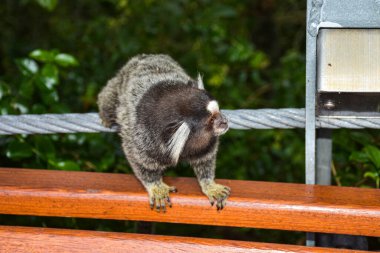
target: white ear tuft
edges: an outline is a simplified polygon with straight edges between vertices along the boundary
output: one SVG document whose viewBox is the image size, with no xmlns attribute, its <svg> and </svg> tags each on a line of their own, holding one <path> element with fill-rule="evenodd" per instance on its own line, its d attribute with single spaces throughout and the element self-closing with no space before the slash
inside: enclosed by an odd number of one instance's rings
<svg viewBox="0 0 380 253">
<path fill-rule="evenodd" d="M 213 100 L 209 102 L 207 106 L 207 110 L 212 113 L 212 114 L 220 112 L 219 111 L 219 106 L 217 102 L 218 101 Z"/>
<path fill-rule="evenodd" d="M 197 88 L 203 90 L 204 90 L 204 86 L 202 78 L 200 74 L 201 73 L 198 73 L 197 80 Z"/>
<path fill-rule="evenodd" d="M 180 126 L 172 136 L 168 143 L 168 150 L 172 159 L 175 164 L 177 163 L 181 153 L 188 139 L 190 132 L 190 127 L 186 124 L 188 123 L 183 122 Z"/>
</svg>

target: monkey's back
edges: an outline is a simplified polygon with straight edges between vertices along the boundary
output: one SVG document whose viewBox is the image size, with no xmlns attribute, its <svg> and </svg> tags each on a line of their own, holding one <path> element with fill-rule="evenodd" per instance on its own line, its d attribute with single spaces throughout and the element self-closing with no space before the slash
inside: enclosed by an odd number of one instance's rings
<svg viewBox="0 0 380 253">
<path fill-rule="evenodd" d="M 119 74 L 123 77 L 120 87 L 119 94 L 119 101 L 125 100 L 128 101 L 130 108 L 136 108 L 141 99 L 144 95 L 151 87 L 163 82 L 169 82 L 173 83 L 177 81 L 181 83 L 187 83 L 190 79 L 190 78 L 178 63 L 169 56 L 160 54 L 154 55 L 149 55 L 143 54 L 131 58 L 125 66 L 121 70 Z"/>
<path fill-rule="evenodd" d="M 177 62 L 167 55 L 139 55 L 131 59 L 120 71 L 116 77 L 118 84 L 118 105 L 116 108 L 116 122 L 120 127 L 120 135 L 122 138 L 124 150 L 130 163 L 148 164 L 152 168 L 160 168 L 163 164 L 157 164 L 157 160 L 147 155 L 150 152 L 163 150 L 162 144 L 153 138 L 147 132 L 156 131 L 143 125 L 139 125 L 137 121 L 139 117 L 137 107 L 146 93 L 153 87 L 165 83 L 165 85 L 183 83 L 185 86 L 191 79 Z"/>
</svg>

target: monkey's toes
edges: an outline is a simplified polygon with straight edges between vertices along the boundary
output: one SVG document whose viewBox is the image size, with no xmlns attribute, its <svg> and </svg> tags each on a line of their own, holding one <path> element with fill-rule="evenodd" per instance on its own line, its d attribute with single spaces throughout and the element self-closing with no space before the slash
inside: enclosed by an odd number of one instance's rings
<svg viewBox="0 0 380 253">
<path fill-rule="evenodd" d="M 170 192 L 177 192 L 177 189 L 173 186 L 169 186 L 162 182 L 156 182 L 147 186 L 150 207 L 153 211 L 154 207 L 157 212 L 166 212 L 166 205 L 167 205 L 172 208 L 172 204 L 169 195 Z"/>
<path fill-rule="evenodd" d="M 206 196 L 208 196 L 210 202 L 212 206 L 216 203 L 217 210 L 222 210 L 226 205 L 226 200 L 230 194 L 231 193 L 231 189 L 229 187 L 219 184 L 214 183 L 210 183 L 206 185 L 202 189 Z"/>
<path fill-rule="evenodd" d="M 109 128 L 111 128 L 111 123 L 110 123 L 107 121 L 103 119 L 101 119 L 101 123 L 104 127 Z"/>
</svg>

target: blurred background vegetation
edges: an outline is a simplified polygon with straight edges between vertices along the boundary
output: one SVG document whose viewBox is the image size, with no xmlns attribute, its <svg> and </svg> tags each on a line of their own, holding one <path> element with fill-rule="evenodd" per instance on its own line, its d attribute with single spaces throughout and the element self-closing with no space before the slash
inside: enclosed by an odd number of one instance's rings
<svg viewBox="0 0 380 253">
<path fill-rule="evenodd" d="M 305 24 L 306 1 L 292 0 L 222 0 L 218 1 L 204 0 L 143 0 L 139 1 L 121 0 L 93 0 L 70 1 L 46 0 L 2 0 L 0 6 L 0 114 L 97 112 L 96 97 L 101 88 L 129 58 L 139 53 L 168 53 L 175 59 L 194 77 L 198 71 L 203 74 L 206 87 L 218 100 L 224 109 L 258 108 L 304 107 L 305 93 Z M 121 173 L 131 173 L 121 150 L 118 135 L 102 133 L 98 134 L 71 134 L 0 136 L 0 166 Z M 289 130 L 254 130 L 244 131 L 232 130 L 222 137 L 217 164 L 217 178 L 289 182 L 304 182 L 304 129 Z M 376 131 L 358 131 L 336 130 L 334 134 L 333 179 L 336 185 L 379 188 L 380 160 L 380 139 Z M 303 243 L 303 233 L 294 233 L 246 229 L 167 224 L 157 223 L 154 228 L 156 233 L 279 242 Z M 120 231 L 136 231 L 136 222 L 13 216 L 0 216 L 0 224 L 12 224 Z M 185 165 L 168 171 L 167 175 L 180 176 L 193 176 L 192 170 Z"/>
</svg>

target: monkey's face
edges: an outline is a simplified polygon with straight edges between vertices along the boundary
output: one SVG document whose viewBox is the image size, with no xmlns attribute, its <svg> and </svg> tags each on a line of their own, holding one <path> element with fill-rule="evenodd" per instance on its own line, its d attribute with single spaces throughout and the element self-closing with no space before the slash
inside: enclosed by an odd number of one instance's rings
<svg viewBox="0 0 380 253">
<path fill-rule="evenodd" d="M 209 113 L 206 123 L 206 127 L 208 131 L 212 131 L 212 132 L 215 136 L 219 136 L 227 132 L 228 128 L 228 121 L 226 117 L 220 112 L 218 104 L 215 100 L 211 100 L 207 105 L 206 109 Z"/>
<path fill-rule="evenodd" d="M 176 164 L 180 156 L 188 158 L 201 155 L 208 152 L 216 144 L 217 137 L 225 133 L 228 129 L 228 119 L 219 111 L 219 106 L 215 99 L 206 91 L 192 87 L 175 86 L 171 86 L 172 90 L 170 94 L 164 99 L 162 99 L 162 103 L 155 107 L 156 115 L 161 116 L 165 125 L 164 130 L 161 135 L 165 143 L 167 143 L 170 156 L 173 162 Z M 155 102 L 150 104 L 158 105 Z M 152 121 L 152 125 L 157 122 Z M 150 119 L 155 117 L 148 117 Z"/>
<path fill-rule="evenodd" d="M 194 88 L 188 88 L 181 94 L 180 99 L 177 99 L 177 106 L 180 122 L 185 122 L 189 127 L 191 131 L 191 137 L 201 138 L 205 140 L 211 137 L 215 136 L 219 136 L 227 132 L 228 128 L 228 120 L 220 111 L 218 103 L 207 91 Z"/>
<path fill-rule="evenodd" d="M 205 92 L 202 100 L 200 95 L 197 99 L 192 99 L 193 104 L 189 106 L 194 109 L 192 112 L 191 122 L 192 136 L 200 138 L 206 141 L 210 138 L 214 136 L 219 136 L 227 132 L 229 128 L 227 118 L 220 112 L 218 103 L 209 94 Z"/>
<path fill-rule="evenodd" d="M 225 133 L 228 129 L 228 122 L 226 117 L 220 112 L 218 104 L 212 97 L 207 95 L 208 96 L 204 96 L 205 99 L 198 99 L 198 101 L 194 103 L 197 99 L 192 99 L 193 103 L 188 104 L 187 108 L 192 108 L 192 115 L 188 117 L 184 124 L 189 126 L 189 131 L 184 148 L 182 153 L 183 157 L 195 157 L 207 153 L 212 148 L 213 148 L 217 140 L 217 137 Z"/>
</svg>

